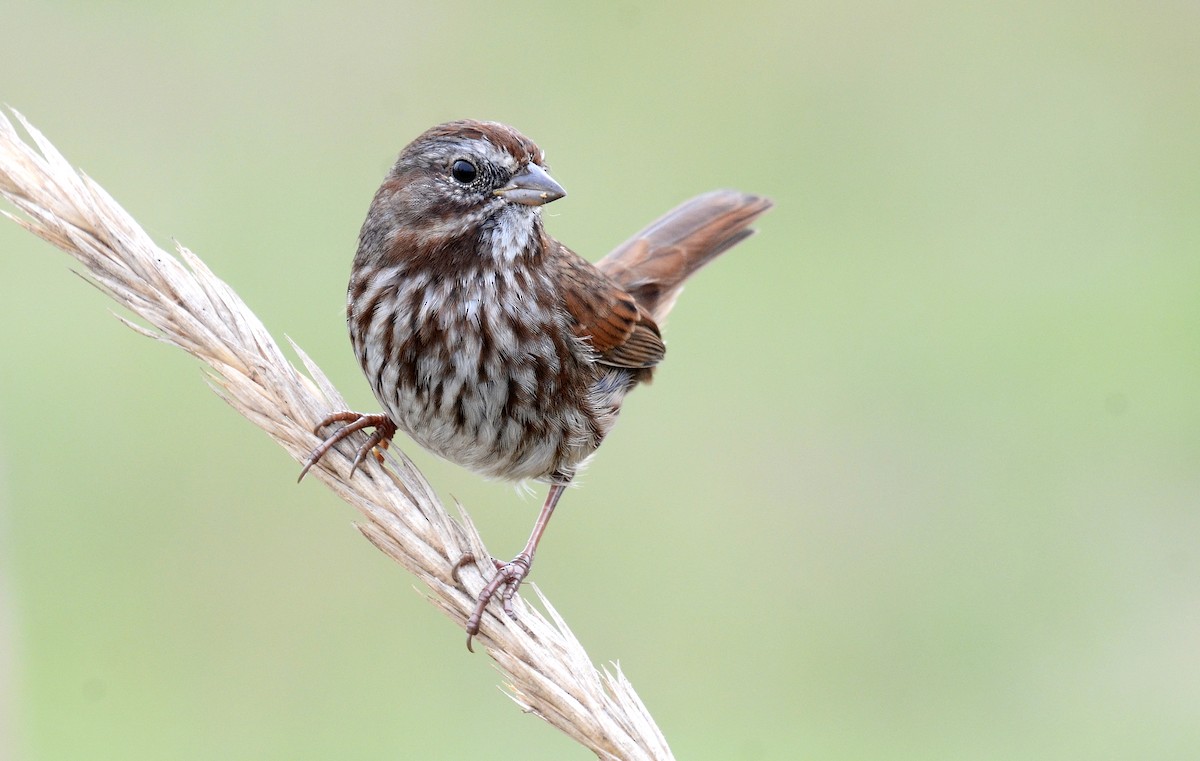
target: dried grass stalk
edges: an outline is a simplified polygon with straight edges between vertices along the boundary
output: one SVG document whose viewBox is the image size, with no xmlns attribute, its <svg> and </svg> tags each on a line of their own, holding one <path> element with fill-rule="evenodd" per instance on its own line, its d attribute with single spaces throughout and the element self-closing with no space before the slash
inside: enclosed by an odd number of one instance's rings
<svg viewBox="0 0 1200 761">
<path fill-rule="evenodd" d="M 143 326 L 118 317 L 137 332 L 183 349 L 207 365 L 209 385 L 238 412 L 265 431 L 299 462 L 319 443 L 310 429 L 329 412 L 346 408 L 345 402 L 316 364 L 293 342 L 308 377 L 291 365 L 260 321 L 230 287 L 214 275 L 198 257 L 180 245 L 175 256 L 158 247 L 128 213 L 89 177 L 74 170 L 52 144 L 18 113 L 13 112 L 33 142 L 23 140 L 7 117 L 0 113 L 0 192 L 22 215 L 1 212 L 27 230 L 62 249 L 83 264 L 91 281 L 144 322 Z M 619 669 L 598 671 L 549 601 L 537 591 L 547 616 L 517 599 L 518 623 L 490 607 L 478 639 L 504 674 L 509 695 L 520 707 L 541 717 L 604 759 L 670 759 L 672 754 L 649 713 Z M 329 454 L 310 472 L 366 518 L 359 528 L 366 538 L 429 587 L 429 600 L 462 627 L 486 578 L 473 565 L 463 569 L 464 592 L 450 576 L 451 565 L 466 551 L 490 557 L 469 518 L 461 509 L 462 524 L 451 518 L 419 471 L 394 447 L 383 465 L 370 458 L 352 478 L 347 477 L 354 450 L 364 440 L 353 438 Z"/>
</svg>

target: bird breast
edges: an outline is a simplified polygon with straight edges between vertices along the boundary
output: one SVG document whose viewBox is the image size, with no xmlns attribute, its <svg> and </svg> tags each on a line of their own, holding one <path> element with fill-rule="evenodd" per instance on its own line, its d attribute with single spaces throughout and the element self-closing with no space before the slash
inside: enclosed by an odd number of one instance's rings
<svg viewBox="0 0 1200 761">
<path fill-rule="evenodd" d="M 350 298 L 349 326 L 356 354 L 380 404 L 391 419 L 420 445 L 444 458 L 485 475 L 512 480 L 569 478 L 579 464 L 592 454 L 614 422 L 625 385 L 610 377 L 614 372 L 595 363 L 588 345 L 575 338 L 551 277 L 525 267 L 502 267 L 454 277 L 398 265 L 372 273 L 370 282 L 351 282 L 351 293 L 363 293 L 359 299 Z"/>
</svg>

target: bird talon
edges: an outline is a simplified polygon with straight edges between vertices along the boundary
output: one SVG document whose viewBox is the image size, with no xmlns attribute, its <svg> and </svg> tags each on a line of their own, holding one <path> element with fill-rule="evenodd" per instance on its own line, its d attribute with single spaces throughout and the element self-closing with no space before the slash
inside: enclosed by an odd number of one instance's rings
<svg viewBox="0 0 1200 761">
<path fill-rule="evenodd" d="M 472 638 L 479 632 L 486 607 L 499 591 L 503 610 L 515 622 L 517 618 L 512 602 L 522 582 L 529 573 L 532 560 L 526 553 L 522 552 L 509 563 L 501 563 L 493 559 L 497 567 L 497 572 L 479 594 L 475 608 L 465 624 L 465 629 L 468 635 L 467 646 L 469 651 L 474 652 L 471 643 Z"/>
<path fill-rule="evenodd" d="M 298 481 L 302 480 L 307 473 L 326 453 L 355 432 L 371 427 L 375 429 L 364 444 L 357 451 L 350 470 L 350 478 L 368 454 L 377 446 L 385 448 L 397 430 L 396 425 L 385 414 L 366 414 L 346 411 L 331 414 L 318 423 L 313 432 L 318 435 L 321 430 L 337 422 L 347 423 L 322 441 L 311 453 L 300 473 Z"/>
<path fill-rule="evenodd" d="M 459 558 L 452 567 L 450 573 L 451 577 L 457 585 L 462 586 L 463 584 L 460 575 L 460 571 L 464 566 L 475 563 L 476 560 L 474 554 L 470 552 L 465 552 Z"/>
</svg>

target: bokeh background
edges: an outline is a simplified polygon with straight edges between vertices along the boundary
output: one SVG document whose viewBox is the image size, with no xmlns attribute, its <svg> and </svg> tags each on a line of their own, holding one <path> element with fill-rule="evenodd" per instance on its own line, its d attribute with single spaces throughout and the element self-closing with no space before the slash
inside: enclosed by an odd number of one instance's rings
<svg viewBox="0 0 1200 761">
<path fill-rule="evenodd" d="M 634 3 L 2 2 L 0 99 L 23 112 L 165 244 L 181 240 L 238 290 L 277 335 L 289 334 L 317 359 L 358 409 L 374 406 L 344 337 L 343 295 L 358 228 L 374 190 L 399 148 L 432 123 L 465 116 L 509 121 L 541 143 L 569 196 L 546 210 L 550 231 L 593 260 L 677 201 L 719 185 L 763 192 L 778 201 L 757 235 L 690 285 L 668 327 L 669 359 L 653 386 L 632 396 L 621 424 L 552 524 L 533 575 L 599 662 L 619 660 L 682 759 L 1192 759 L 1200 757 L 1200 8 L 1193 2 Z M 501 697 L 490 664 L 351 525 L 355 515 L 314 481 L 296 486 L 297 465 L 208 391 L 194 361 L 121 327 L 104 297 L 72 275 L 66 257 L 4 221 L 0 238 L 0 755 L 21 759 L 588 758 L 588 754 Z M 441 493 L 465 502 L 496 554 L 510 556 L 523 543 L 539 503 L 409 448 Z"/>
</svg>

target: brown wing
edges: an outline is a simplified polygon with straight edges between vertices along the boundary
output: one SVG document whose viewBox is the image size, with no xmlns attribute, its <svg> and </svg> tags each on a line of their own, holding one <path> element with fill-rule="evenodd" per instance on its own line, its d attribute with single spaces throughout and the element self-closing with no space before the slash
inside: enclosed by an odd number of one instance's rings
<svg viewBox="0 0 1200 761">
<path fill-rule="evenodd" d="M 603 364 L 633 369 L 653 367 L 661 361 L 666 352 L 659 329 L 650 316 L 631 295 L 620 288 L 591 264 L 559 243 L 559 253 L 560 281 L 565 306 L 575 323 L 575 334 L 588 341 Z"/>
</svg>

